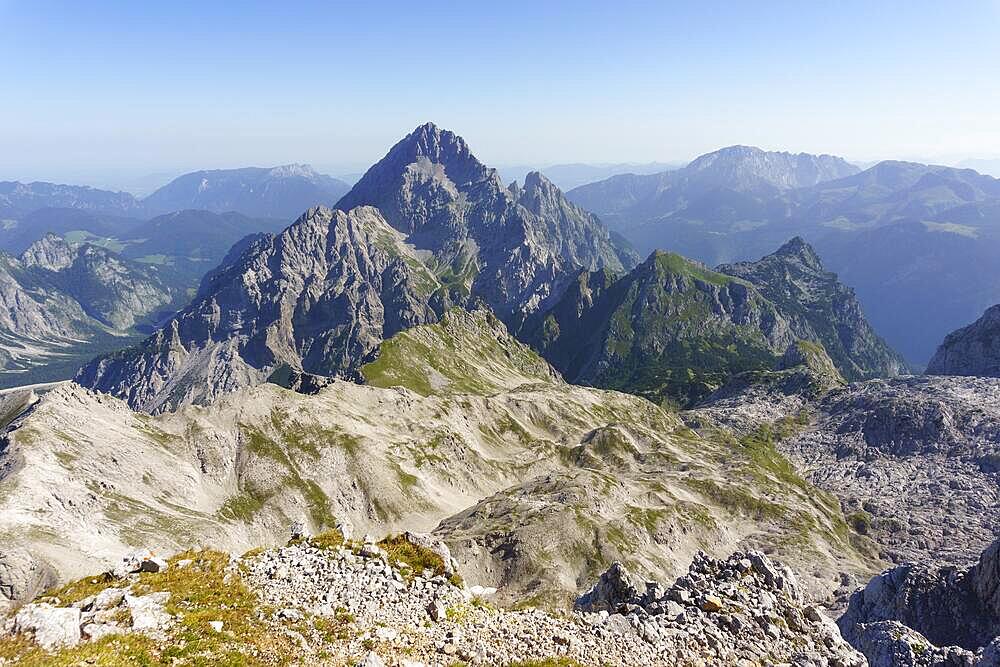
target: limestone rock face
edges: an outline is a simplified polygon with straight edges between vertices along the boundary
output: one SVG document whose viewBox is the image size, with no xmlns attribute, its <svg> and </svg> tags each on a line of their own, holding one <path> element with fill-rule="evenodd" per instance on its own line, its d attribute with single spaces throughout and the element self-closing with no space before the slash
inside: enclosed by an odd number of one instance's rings
<svg viewBox="0 0 1000 667">
<path fill-rule="evenodd" d="M 436 320 L 437 316 L 428 302 L 438 283 L 375 209 L 362 207 L 348 213 L 322 208 L 312 209 L 278 237 L 262 237 L 205 277 L 195 300 L 139 346 L 96 359 L 79 371 L 76 382 L 122 397 L 139 410 L 158 411 L 189 403 L 204 403 L 219 395 L 262 382 L 281 365 L 317 375 L 351 375 L 384 338 L 411 326 Z"/>
<path fill-rule="evenodd" d="M 969 566 L 1000 532 L 1000 492 L 995 481 L 1000 461 L 1000 378 L 914 376 L 865 381 L 842 387 L 830 386 L 816 396 L 811 389 L 823 385 L 797 369 L 741 376 L 685 416 L 690 423 L 713 423 L 749 437 L 783 419 L 789 430 L 774 443 L 803 476 L 818 487 L 837 496 L 851 527 L 876 542 L 878 555 L 891 563 L 920 562 L 935 565 Z M 845 589 L 838 594 L 847 595 L 854 591 Z"/>
<path fill-rule="evenodd" d="M 977 321 L 948 335 L 940 346 L 928 365 L 926 373 L 936 375 L 951 375 L 1000 377 L 1000 304 L 987 309 Z"/>
<path fill-rule="evenodd" d="M 600 577 L 593 587 L 577 599 L 575 607 L 583 611 L 594 612 L 605 611 L 611 613 L 617 613 L 620 607 L 630 604 L 636 605 L 641 597 L 640 586 L 620 562 L 615 562 L 609 569 L 602 573 Z"/>
<path fill-rule="evenodd" d="M 30 635 L 43 649 L 50 650 L 75 646 L 81 639 L 80 629 L 81 611 L 77 608 L 62 608 L 43 603 L 27 605 L 17 612 L 13 620 L 13 632 Z"/>
<path fill-rule="evenodd" d="M 950 567 L 938 569 L 924 565 L 907 564 L 887 571 L 875 577 L 851 597 L 848 609 L 838 622 L 845 638 L 865 654 L 873 665 L 908 664 L 958 664 L 995 665 L 1000 627 L 1000 610 L 997 606 L 997 591 L 1000 586 L 1000 540 L 984 550 L 977 565 L 967 569 Z M 949 657 L 960 662 L 947 663 Z"/>
<path fill-rule="evenodd" d="M 5 544 L 0 550 L 0 616 L 10 610 L 19 602 L 32 599 L 41 592 L 54 585 L 57 580 L 57 573 L 49 564 L 41 560 L 24 548 Z"/>
<path fill-rule="evenodd" d="M 906 362 L 878 336 L 867 321 L 853 291 L 838 281 L 836 275 L 826 271 L 814 249 L 797 236 L 772 254 L 754 262 L 723 265 L 716 269 L 725 274 L 737 276 L 755 285 L 764 297 L 778 306 L 797 338 L 821 343 L 842 375 L 852 381 L 874 377 L 892 377 L 907 371 Z"/>
<path fill-rule="evenodd" d="M 479 162 L 460 136 L 429 123 L 418 128 L 394 146 L 382 160 L 372 166 L 337 206 L 345 210 L 363 204 L 377 207 L 393 227 L 407 235 L 411 244 L 432 254 L 434 271 L 444 276 L 454 303 L 472 296 L 482 298 L 508 324 L 516 324 L 559 292 L 571 274 L 582 268 L 621 271 L 635 265 L 635 254 L 614 239 L 596 217 L 569 202 L 558 189 L 539 173 L 528 174 L 524 188 L 506 189 L 496 171 Z"/>
</svg>

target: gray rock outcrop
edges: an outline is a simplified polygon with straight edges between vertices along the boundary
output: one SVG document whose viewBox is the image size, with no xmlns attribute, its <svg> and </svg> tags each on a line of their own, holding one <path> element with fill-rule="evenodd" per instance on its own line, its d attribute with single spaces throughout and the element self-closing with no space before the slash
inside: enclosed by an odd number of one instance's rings
<svg viewBox="0 0 1000 667">
<path fill-rule="evenodd" d="M 377 206 L 391 226 L 407 235 L 409 243 L 432 254 L 435 272 L 443 276 L 452 302 L 459 303 L 470 296 L 482 298 L 506 323 L 515 325 L 559 293 L 566 281 L 579 270 L 604 268 L 618 272 L 631 268 L 638 260 L 633 252 L 614 239 L 596 217 L 571 203 L 540 173 L 529 174 L 523 188 L 507 189 L 496 171 L 478 161 L 462 137 L 429 123 L 419 127 L 391 148 L 384 158 L 372 166 L 337 206 L 345 210 L 361 205 Z"/>
<path fill-rule="evenodd" d="M 60 238 L 50 234 L 34 243 L 18 258 L 0 252 L 0 369 L 22 371 L 76 354 L 86 354 L 89 344 L 122 336 L 139 323 L 148 321 L 160 309 L 172 302 L 178 295 L 150 268 L 125 259 L 106 249 L 88 244 L 72 245 Z"/>
<path fill-rule="evenodd" d="M 58 577 L 57 573 L 49 564 L 35 556 L 27 549 L 10 545 L 0 546 L 0 616 L 12 609 L 19 603 L 33 598 L 43 591 L 56 584 Z"/>
<path fill-rule="evenodd" d="M 990 308 L 975 322 L 948 335 L 939 347 L 927 367 L 927 374 L 944 375 L 1000 377 L 1000 304 Z"/>
<path fill-rule="evenodd" d="M 1000 540 L 983 551 L 976 565 L 968 569 L 931 567 L 927 565 L 907 564 L 889 570 L 873 578 L 867 585 L 852 596 L 847 611 L 837 620 L 844 637 L 867 656 L 872 665 L 944 665 L 955 664 L 991 666 L 997 665 L 1000 629 L 1000 608 L 997 592 L 1000 587 Z"/>
</svg>

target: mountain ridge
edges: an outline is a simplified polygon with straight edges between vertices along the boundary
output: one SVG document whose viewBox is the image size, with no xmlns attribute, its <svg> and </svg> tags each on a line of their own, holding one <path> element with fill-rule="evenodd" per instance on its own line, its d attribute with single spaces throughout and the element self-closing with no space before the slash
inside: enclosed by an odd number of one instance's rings
<svg viewBox="0 0 1000 667">
<path fill-rule="evenodd" d="M 639 393 L 657 401 L 668 399 L 687 406 L 708 395 L 737 373 L 774 368 L 788 348 L 799 339 L 822 344 L 830 353 L 839 371 L 848 379 L 900 374 L 907 366 L 872 330 L 851 291 L 824 269 L 816 252 L 800 238 L 795 238 L 758 262 L 709 268 L 675 253 L 656 251 L 639 267 L 623 277 L 605 272 L 581 273 L 556 305 L 532 319 L 527 338 L 571 381 Z"/>
</svg>

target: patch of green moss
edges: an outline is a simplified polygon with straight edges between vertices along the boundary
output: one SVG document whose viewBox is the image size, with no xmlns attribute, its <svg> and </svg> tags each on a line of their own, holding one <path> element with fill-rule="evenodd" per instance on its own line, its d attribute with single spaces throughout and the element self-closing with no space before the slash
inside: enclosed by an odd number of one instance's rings
<svg viewBox="0 0 1000 667">
<path fill-rule="evenodd" d="M 786 515 L 786 508 L 780 505 L 751 494 L 740 484 L 720 484 L 714 481 L 705 479 L 686 479 L 682 481 L 686 486 L 731 512 L 757 520 L 776 520 L 782 518 Z"/>
<path fill-rule="evenodd" d="M 247 441 L 247 449 L 256 455 L 273 460 L 286 469 L 288 473 L 284 480 L 283 484 L 296 490 L 304 500 L 311 519 L 316 527 L 331 525 L 333 521 L 332 507 L 328 496 L 314 480 L 303 478 L 298 468 L 285 449 L 277 442 L 258 429 L 241 425 Z M 264 493 L 250 489 L 244 489 L 244 494 L 249 497 L 241 498 L 235 505 L 228 508 L 233 517 L 240 516 L 235 512 L 246 511 L 258 512 L 274 493 Z M 343 434 L 336 433 L 337 438 Z"/>
<path fill-rule="evenodd" d="M 687 276 L 712 284 L 721 286 L 736 281 L 733 277 L 713 271 L 696 263 L 681 255 L 673 252 L 657 251 L 655 255 L 655 261 L 658 269 L 665 272 Z"/>
<path fill-rule="evenodd" d="M 251 522 L 256 515 L 263 509 L 265 503 L 270 495 L 262 495 L 247 491 L 245 491 L 235 496 L 232 496 L 226 500 L 220 508 L 218 512 L 222 518 L 233 519 L 244 522 Z"/>
<path fill-rule="evenodd" d="M 419 484 L 419 480 L 416 476 L 406 472 L 402 468 L 398 463 L 393 463 L 394 466 L 398 482 L 401 489 L 407 494 L 413 491 Z"/>
<path fill-rule="evenodd" d="M 178 439 L 177 437 L 159 428 L 155 422 L 155 418 L 144 415 L 139 415 L 139 423 L 137 427 L 141 432 L 162 447 L 167 448 Z"/>
<path fill-rule="evenodd" d="M 344 535 L 337 529 L 331 529 L 310 537 L 308 541 L 311 545 L 321 549 L 333 550 L 345 544 Z"/>
<path fill-rule="evenodd" d="M 36 645 L 22 638 L 0 638 L 0 658 L 18 665 L 68 667 L 83 664 L 92 664 L 110 667 L 129 667 L 178 664 L 189 665 L 285 665 L 295 661 L 300 647 L 280 628 L 260 623 L 256 615 L 271 612 L 237 576 L 227 576 L 228 554 L 211 551 L 188 551 L 171 558 L 169 568 L 162 572 L 141 574 L 131 588 L 133 594 L 142 595 L 162 591 L 171 593 L 165 609 L 177 619 L 160 640 L 136 633 L 117 635 L 52 653 L 44 652 Z M 119 583 L 106 575 L 82 579 L 47 593 L 59 598 L 61 604 L 75 602 Z M 210 625 L 210 621 L 223 621 L 223 632 L 217 632 Z M 192 561 L 185 568 L 176 564 L 182 559 Z"/>
</svg>

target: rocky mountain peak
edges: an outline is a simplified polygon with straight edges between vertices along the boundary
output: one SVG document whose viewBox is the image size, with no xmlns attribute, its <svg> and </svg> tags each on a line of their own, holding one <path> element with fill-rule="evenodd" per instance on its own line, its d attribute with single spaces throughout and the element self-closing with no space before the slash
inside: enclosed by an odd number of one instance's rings
<svg viewBox="0 0 1000 667">
<path fill-rule="evenodd" d="M 839 370 L 848 380 L 899 375 L 907 370 L 906 362 L 877 335 L 868 322 L 852 290 L 841 283 L 835 274 L 825 271 L 818 255 L 802 238 L 795 237 L 773 253 L 757 261 L 718 266 L 716 270 L 724 274 L 739 277 L 755 285 L 762 295 L 781 309 L 797 338 L 821 342 Z"/>
<path fill-rule="evenodd" d="M 196 299 L 137 347 L 95 359 L 78 373 L 76 382 L 125 398 L 132 406 L 153 412 L 189 403 L 207 403 L 220 395 L 263 382 L 281 365 L 323 376 L 351 375 L 386 336 L 438 318 L 427 303 L 440 284 L 374 207 L 359 207 L 347 212 L 314 206 L 278 236 L 258 238 L 206 277 Z"/>
<path fill-rule="evenodd" d="M 559 190 L 545 175 L 538 171 L 531 171 L 525 177 L 524 191 L 529 192 L 537 190 L 546 191 Z"/>
<path fill-rule="evenodd" d="M 62 238 L 53 234 L 49 233 L 31 245 L 20 257 L 22 264 L 27 267 L 37 267 L 54 271 L 59 271 L 72 265 L 76 255 L 74 248 Z"/>
<path fill-rule="evenodd" d="M 371 168 L 369 172 L 384 167 L 398 167 L 420 162 L 422 157 L 433 163 L 441 165 L 449 179 L 459 185 L 486 179 L 493 171 L 480 162 L 472 153 L 468 145 L 462 137 L 451 131 L 442 129 L 431 123 L 427 123 L 417 128 L 392 147 L 386 157 Z"/>
<path fill-rule="evenodd" d="M 452 132 L 428 123 L 417 128 L 393 146 L 383 158 L 373 165 L 337 204 L 337 209 L 348 210 L 365 204 L 377 207 L 393 227 L 407 234 L 426 230 L 428 238 L 425 242 L 433 251 L 444 242 L 443 236 L 464 235 L 468 224 L 461 221 L 462 215 L 457 209 L 460 205 L 461 193 L 479 185 L 484 185 L 477 197 L 493 199 L 510 197 L 495 171 L 482 164 L 471 152 L 464 139 Z"/>
<path fill-rule="evenodd" d="M 618 271 L 635 264 L 630 250 L 614 239 L 596 217 L 569 202 L 560 190 L 536 173 L 529 178 L 525 189 L 505 187 L 497 172 L 477 160 L 462 137 L 429 123 L 412 131 L 375 164 L 336 206 L 344 210 L 363 205 L 376 206 L 392 226 L 407 236 L 410 243 L 433 254 L 436 267 L 457 267 L 458 274 L 449 281 L 462 294 L 482 297 L 502 319 L 512 323 L 553 297 L 570 274 L 581 268 L 592 270 L 606 266 Z"/>
<path fill-rule="evenodd" d="M 816 271 L 824 271 L 821 259 L 812 246 L 801 237 L 797 235 L 784 244 L 775 252 L 773 256 L 788 260 L 796 261 Z"/>
<path fill-rule="evenodd" d="M 767 151 L 755 147 L 738 145 L 724 148 L 698 157 L 682 171 L 685 175 L 710 184 L 740 191 L 757 189 L 762 186 L 776 188 L 781 190 L 812 186 L 818 183 L 856 174 L 861 170 L 837 156 Z"/>
</svg>

